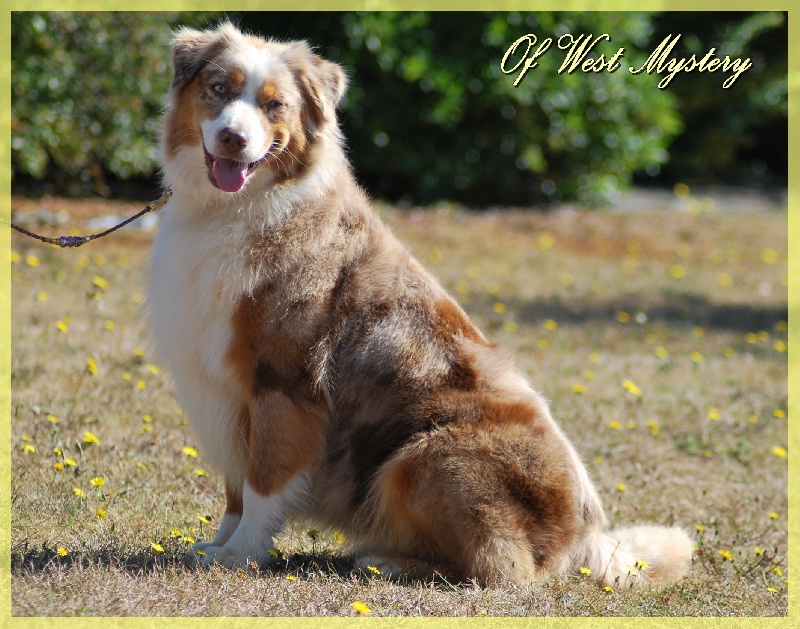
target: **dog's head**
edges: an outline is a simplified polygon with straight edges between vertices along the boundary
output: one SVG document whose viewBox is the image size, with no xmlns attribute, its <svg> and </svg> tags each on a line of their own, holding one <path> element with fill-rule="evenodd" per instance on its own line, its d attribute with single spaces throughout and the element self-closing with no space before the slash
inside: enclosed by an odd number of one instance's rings
<svg viewBox="0 0 800 629">
<path fill-rule="evenodd" d="M 162 139 L 162 158 L 168 183 L 175 187 L 185 186 L 194 190 L 210 185 L 226 193 L 235 193 L 248 187 L 271 183 L 300 175 L 312 164 L 314 147 L 321 142 L 338 140 L 335 110 L 346 88 L 346 78 L 340 67 L 319 57 L 302 41 L 279 43 L 244 34 L 227 22 L 214 29 L 202 31 L 184 28 L 177 32 L 172 43 L 173 80 Z"/>
</svg>

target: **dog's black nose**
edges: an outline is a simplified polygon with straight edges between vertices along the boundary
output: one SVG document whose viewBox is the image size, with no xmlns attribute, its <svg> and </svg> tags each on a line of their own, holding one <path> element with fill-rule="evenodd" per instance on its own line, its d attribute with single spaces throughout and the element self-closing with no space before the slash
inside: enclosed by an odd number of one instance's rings
<svg viewBox="0 0 800 629">
<path fill-rule="evenodd" d="M 241 132 L 227 127 L 219 131 L 219 142 L 229 150 L 234 151 L 244 149 L 248 143 L 248 136 Z"/>
</svg>

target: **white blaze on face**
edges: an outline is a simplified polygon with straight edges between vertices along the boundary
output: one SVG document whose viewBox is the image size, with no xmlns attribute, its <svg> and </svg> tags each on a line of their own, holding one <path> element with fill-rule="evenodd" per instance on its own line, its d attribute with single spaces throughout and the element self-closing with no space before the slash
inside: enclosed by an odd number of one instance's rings
<svg viewBox="0 0 800 629">
<path fill-rule="evenodd" d="M 240 190 L 261 159 L 265 157 L 272 145 L 274 137 L 268 121 L 258 102 L 258 95 L 264 82 L 276 72 L 277 60 L 267 51 L 249 47 L 234 51 L 229 51 L 222 63 L 223 67 L 243 68 L 245 75 L 245 82 L 241 93 L 226 104 L 216 118 L 202 121 L 201 128 L 207 153 L 207 164 L 211 175 L 219 188 L 226 192 L 235 192 Z M 227 136 L 229 145 L 224 142 Z"/>
</svg>

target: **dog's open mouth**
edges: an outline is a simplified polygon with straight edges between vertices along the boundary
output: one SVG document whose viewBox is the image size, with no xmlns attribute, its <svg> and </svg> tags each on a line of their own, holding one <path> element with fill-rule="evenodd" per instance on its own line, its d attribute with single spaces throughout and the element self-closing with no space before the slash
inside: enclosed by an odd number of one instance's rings
<svg viewBox="0 0 800 629">
<path fill-rule="evenodd" d="M 227 158 L 212 156 L 203 144 L 205 163 L 207 167 L 209 180 L 214 186 L 225 192 L 236 192 L 242 189 L 246 180 L 258 166 L 265 161 L 269 153 L 268 151 L 261 159 L 254 162 L 246 163 Z"/>
</svg>

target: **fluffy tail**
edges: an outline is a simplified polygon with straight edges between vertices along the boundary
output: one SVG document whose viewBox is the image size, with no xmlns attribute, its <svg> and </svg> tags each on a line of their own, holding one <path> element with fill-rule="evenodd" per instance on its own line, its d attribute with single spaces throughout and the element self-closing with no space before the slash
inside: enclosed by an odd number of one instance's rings
<svg viewBox="0 0 800 629">
<path fill-rule="evenodd" d="M 688 573 L 692 555 L 692 543 L 687 533 L 681 529 L 649 525 L 643 525 L 609 531 L 594 530 L 585 537 L 573 563 L 574 568 L 589 568 L 592 577 L 600 584 L 618 588 L 664 585 L 678 581 Z"/>
</svg>

